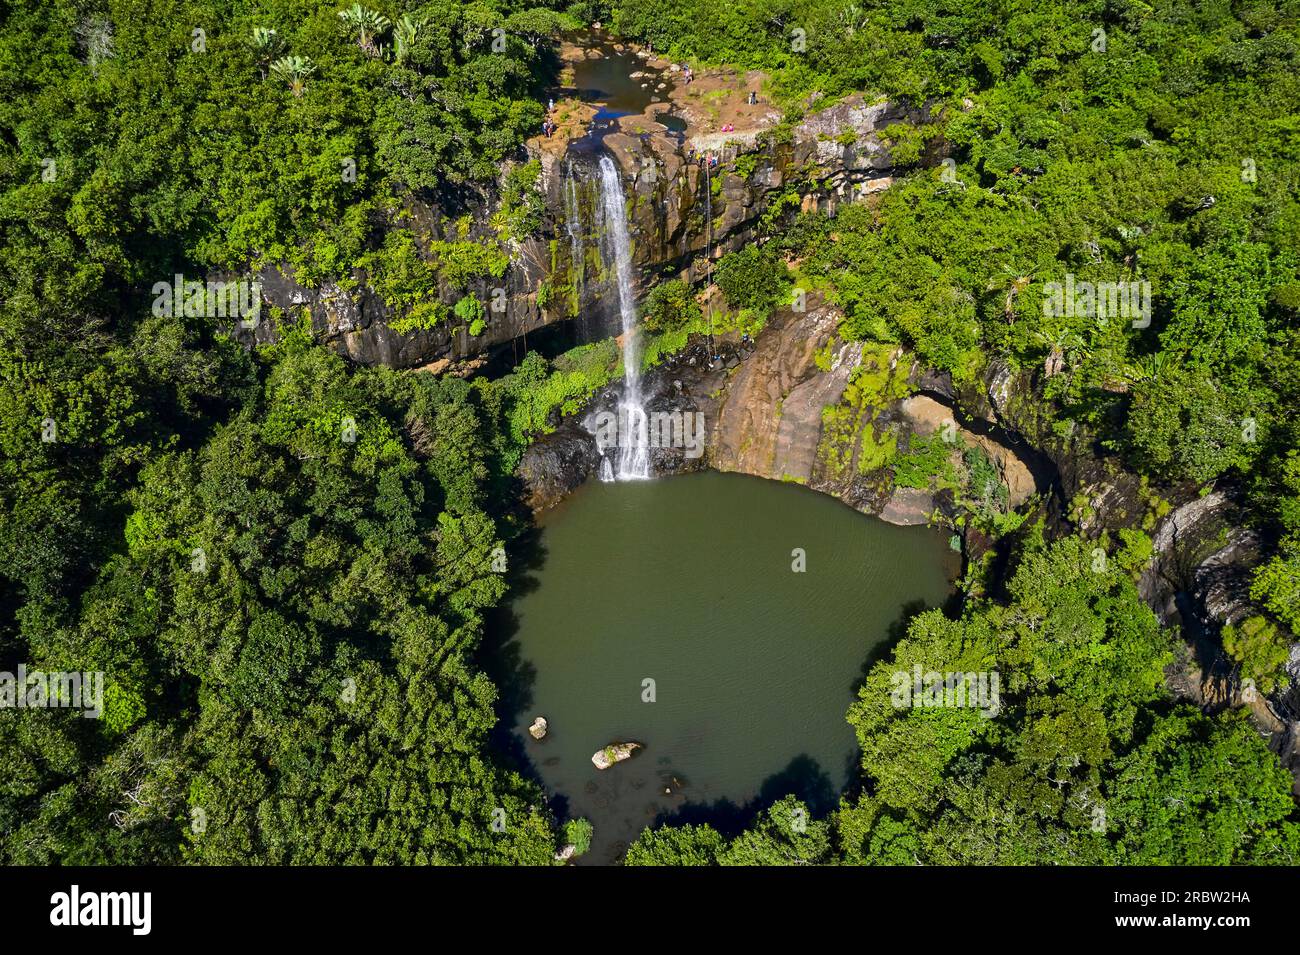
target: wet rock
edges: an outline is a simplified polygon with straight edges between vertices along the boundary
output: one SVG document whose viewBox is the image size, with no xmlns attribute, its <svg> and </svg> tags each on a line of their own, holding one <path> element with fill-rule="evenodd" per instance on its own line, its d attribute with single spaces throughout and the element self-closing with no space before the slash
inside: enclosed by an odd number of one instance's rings
<svg viewBox="0 0 1300 955">
<path fill-rule="evenodd" d="M 541 740 L 547 735 L 548 727 L 548 723 L 544 716 L 537 716 L 527 730 L 534 740 Z"/>
<path fill-rule="evenodd" d="M 927 524 L 936 507 L 934 499 L 928 491 L 913 488 L 895 487 L 878 517 L 891 524 L 910 526 Z"/>
<path fill-rule="evenodd" d="M 1227 493 L 1215 491 L 1176 507 L 1160 522 L 1153 537 L 1153 559 L 1142 572 L 1138 583 L 1139 593 L 1164 624 L 1174 621 L 1180 613 L 1174 597 L 1180 593 L 1190 593 L 1198 588 L 1197 576 L 1202 564 L 1218 549 L 1216 545 L 1233 520 L 1235 508 Z M 1201 589 L 1208 590 L 1214 581 L 1223 582 L 1224 574 L 1220 572 L 1201 572 Z M 1224 554 L 1221 550 L 1218 565 L 1222 566 Z M 1220 612 L 1228 608 L 1221 605 Z"/>
<path fill-rule="evenodd" d="M 525 452 L 518 469 L 518 474 L 524 485 L 524 501 L 535 512 L 543 511 L 553 506 L 586 481 L 598 466 L 600 457 L 593 436 L 574 423 L 566 423 L 552 433 L 535 440 Z"/>
<path fill-rule="evenodd" d="M 593 754 L 592 761 L 596 768 L 602 770 L 607 769 L 617 763 L 631 758 L 634 752 L 643 746 L 638 742 L 617 742 L 610 744 Z"/>
</svg>

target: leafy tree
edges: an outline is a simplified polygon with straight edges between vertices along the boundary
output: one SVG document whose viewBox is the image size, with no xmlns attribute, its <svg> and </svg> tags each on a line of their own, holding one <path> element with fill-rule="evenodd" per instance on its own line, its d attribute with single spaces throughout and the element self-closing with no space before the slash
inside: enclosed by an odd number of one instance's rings
<svg viewBox="0 0 1300 955">
<path fill-rule="evenodd" d="M 1248 420 L 1250 408 L 1210 377 L 1196 372 L 1171 372 L 1141 384 L 1135 389 L 1128 421 L 1129 438 L 1135 454 L 1145 470 L 1205 483 L 1232 467 L 1247 468 L 1257 449 Z"/>
<path fill-rule="evenodd" d="M 756 246 L 751 245 L 722 257 L 718 262 L 715 273 L 717 283 L 730 305 L 744 309 L 751 309 L 765 314 L 780 300 L 789 286 L 786 267 L 774 254 Z"/>
<path fill-rule="evenodd" d="M 1241 664 L 1243 677 L 1254 681 L 1262 692 L 1271 693 L 1276 684 L 1276 676 L 1288 659 L 1289 647 L 1285 634 L 1263 617 L 1256 615 L 1245 619 L 1237 625 L 1229 624 L 1222 629 L 1222 640 L 1224 648 L 1232 658 Z"/>
<path fill-rule="evenodd" d="M 625 860 L 626 865 L 660 865 L 675 866 L 716 864 L 725 842 L 722 836 L 709 825 L 686 825 L 678 827 L 672 826 L 643 830 L 629 848 Z"/>
<path fill-rule="evenodd" d="M 656 284 L 647 296 L 642 308 L 643 321 L 646 328 L 656 332 L 671 331 L 688 325 L 702 318 L 700 306 L 695 300 L 691 286 L 680 278 Z"/>
</svg>

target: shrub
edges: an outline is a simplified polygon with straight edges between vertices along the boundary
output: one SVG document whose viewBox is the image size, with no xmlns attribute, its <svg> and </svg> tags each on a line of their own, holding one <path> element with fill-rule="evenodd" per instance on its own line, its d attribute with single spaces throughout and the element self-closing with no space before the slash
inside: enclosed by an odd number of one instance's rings
<svg viewBox="0 0 1300 955">
<path fill-rule="evenodd" d="M 725 256 L 719 261 L 715 273 L 717 283 L 729 305 L 739 308 L 748 308 L 765 313 L 784 297 L 789 287 L 789 274 L 785 265 L 774 253 L 756 246 L 750 246 Z"/>
<path fill-rule="evenodd" d="M 1225 651 L 1240 664 L 1243 677 L 1254 681 L 1260 690 L 1265 693 L 1271 692 L 1276 684 L 1276 674 L 1288 658 L 1289 649 L 1285 634 L 1262 616 L 1251 616 L 1236 626 L 1229 624 L 1222 629 L 1222 640 Z"/>
<path fill-rule="evenodd" d="M 471 324 L 477 323 L 482 325 L 485 314 L 485 309 L 477 297 L 470 295 L 466 295 L 457 302 L 453 309 L 455 315 L 463 322 Z"/>
<path fill-rule="evenodd" d="M 591 822 L 584 818 L 568 820 L 564 828 L 564 838 L 566 843 L 574 845 L 575 849 L 575 855 L 579 856 L 587 852 L 590 846 L 593 829 Z"/>
<path fill-rule="evenodd" d="M 540 228 L 545 210 L 545 200 L 538 188 L 541 170 L 541 164 L 535 160 L 512 168 L 506 175 L 502 193 L 501 212 L 507 232 L 513 238 L 521 241 L 535 233 Z"/>
<path fill-rule="evenodd" d="M 701 310 L 693 295 L 691 286 L 683 280 L 675 279 L 656 286 L 649 294 L 643 306 L 643 322 L 648 330 L 656 332 L 673 331 L 701 318 Z"/>
</svg>

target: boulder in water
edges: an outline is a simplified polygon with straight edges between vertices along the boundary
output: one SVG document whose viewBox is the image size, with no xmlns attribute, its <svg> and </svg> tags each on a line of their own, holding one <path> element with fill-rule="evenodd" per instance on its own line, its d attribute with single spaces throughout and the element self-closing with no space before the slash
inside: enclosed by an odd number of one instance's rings
<svg viewBox="0 0 1300 955">
<path fill-rule="evenodd" d="M 529 727 L 528 731 L 535 740 L 540 740 L 546 736 L 548 728 L 548 723 L 545 717 L 538 716 Z"/>
<path fill-rule="evenodd" d="M 635 750 L 641 748 L 641 744 L 634 742 L 616 742 L 608 745 L 595 753 L 592 757 L 592 761 L 596 768 L 603 770 L 608 768 L 616 763 L 631 758 Z"/>
</svg>

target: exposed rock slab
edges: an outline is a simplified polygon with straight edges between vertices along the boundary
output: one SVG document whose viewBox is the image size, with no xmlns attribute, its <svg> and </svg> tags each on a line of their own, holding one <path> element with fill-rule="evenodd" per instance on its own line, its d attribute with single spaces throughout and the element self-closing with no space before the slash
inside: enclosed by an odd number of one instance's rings
<svg viewBox="0 0 1300 955">
<path fill-rule="evenodd" d="M 525 452 L 519 468 L 519 474 L 525 486 L 525 502 L 535 513 L 547 510 L 575 490 L 593 474 L 599 462 L 599 457 L 594 436 L 575 424 L 569 422 L 553 433 L 539 438 L 531 444 Z"/>
<path fill-rule="evenodd" d="M 910 526 L 928 524 L 935 509 L 935 500 L 927 490 L 902 487 L 895 487 L 878 517 L 891 524 Z"/>
<path fill-rule="evenodd" d="M 779 310 L 758 337 L 757 348 L 730 380 L 715 432 L 711 463 L 717 469 L 780 479 L 784 476 L 810 478 L 821 427 L 821 411 L 825 404 L 837 401 L 847 379 L 847 370 L 830 376 L 816 376 L 815 353 L 835 334 L 835 314 L 823 307 L 803 314 Z"/>
<path fill-rule="evenodd" d="M 618 742 L 610 744 L 593 754 L 592 761 L 596 768 L 602 770 L 607 769 L 619 762 L 630 759 L 636 750 L 642 748 L 642 744 L 635 742 Z"/>
</svg>

